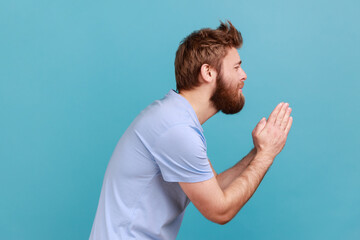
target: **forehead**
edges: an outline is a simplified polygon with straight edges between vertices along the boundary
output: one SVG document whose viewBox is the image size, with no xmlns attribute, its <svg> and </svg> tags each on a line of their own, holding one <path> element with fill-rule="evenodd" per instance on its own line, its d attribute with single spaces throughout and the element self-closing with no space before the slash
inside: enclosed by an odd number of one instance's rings
<svg viewBox="0 0 360 240">
<path fill-rule="evenodd" d="M 238 52 L 236 48 L 230 48 L 227 53 L 227 54 L 224 58 L 223 60 L 225 64 L 234 64 L 240 61 L 241 60 Z"/>
</svg>

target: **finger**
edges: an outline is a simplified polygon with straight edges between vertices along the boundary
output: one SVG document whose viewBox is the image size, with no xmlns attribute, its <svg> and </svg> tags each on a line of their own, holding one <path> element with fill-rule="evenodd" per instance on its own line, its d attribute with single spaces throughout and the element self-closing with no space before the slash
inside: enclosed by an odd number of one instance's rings
<svg viewBox="0 0 360 240">
<path fill-rule="evenodd" d="M 289 105 L 288 103 L 284 103 L 280 110 L 278 115 L 277 116 L 275 121 L 275 125 L 280 126 L 282 122 L 286 112 L 286 108 L 287 109 Z"/>
<path fill-rule="evenodd" d="M 270 115 L 268 119 L 268 123 L 273 125 L 275 122 L 275 120 L 283 104 L 283 102 L 279 103 Z"/>
<path fill-rule="evenodd" d="M 290 115 L 292 110 L 289 106 L 286 110 L 286 112 L 282 121 L 280 127 L 282 130 L 285 130 L 288 122 L 289 120 Z"/>
<path fill-rule="evenodd" d="M 293 121 L 293 119 L 294 118 L 290 117 L 285 130 L 285 133 L 287 136 L 289 132 Z"/>
</svg>

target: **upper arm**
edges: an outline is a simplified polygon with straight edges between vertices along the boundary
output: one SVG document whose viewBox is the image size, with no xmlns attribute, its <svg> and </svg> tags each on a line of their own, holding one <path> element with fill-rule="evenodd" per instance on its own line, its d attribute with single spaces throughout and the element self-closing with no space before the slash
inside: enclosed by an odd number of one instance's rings
<svg viewBox="0 0 360 240">
<path fill-rule="evenodd" d="M 196 130 L 191 127 L 182 125 L 177 125 L 172 127 L 157 137 L 156 141 L 152 143 L 151 152 L 157 165 L 158 165 L 164 180 L 170 182 L 198 182 L 210 179 L 213 175 L 213 172 L 208 160 L 206 148 L 206 145 L 202 137 Z"/>
<path fill-rule="evenodd" d="M 178 125 L 169 129 L 158 137 L 157 141 L 152 144 L 152 153 L 157 164 L 165 181 L 174 182 L 178 182 L 185 193 L 193 203 L 198 210 L 207 218 L 212 221 L 222 224 L 228 221 L 224 218 L 225 202 L 224 194 L 217 181 L 215 172 L 207 156 L 206 145 L 203 138 L 197 131 L 190 127 Z"/>
<path fill-rule="evenodd" d="M 225 196 L 218 183 L 215 176 L 210 179 L 200 182 L 189 183 L 187 182 L 178 182 L 183 190 L 197 209 L 201 212 L 203 216 L 212 221 L 220 224 L 224 224 L 229 221 L 226 215 L 226 211 Z"/>
<path fill-rule="evenodd" d="M 216 178 L 218 174 L 217 174 L 212 165 L 210 161 L 210 159 L 208 159 L 210 165 L 213 173 Z"/>
</svg>

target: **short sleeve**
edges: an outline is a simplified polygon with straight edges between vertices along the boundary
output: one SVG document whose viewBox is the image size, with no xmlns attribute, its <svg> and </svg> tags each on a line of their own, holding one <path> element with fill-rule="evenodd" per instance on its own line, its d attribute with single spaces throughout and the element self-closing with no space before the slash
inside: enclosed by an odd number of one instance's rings
<svg viewBox="0 0 360 240">
<path fill-rule="evenodd" d="M 205 139 L 202 134 L 197 128 L 184 125 L 177 125 L 167 130 L 157 138 L 152 148 L 152 153 L 156 162 L 159 166 L 162 175 L 164 180 L 170 182 L 198 182 L 207 180 L 214 176 L 207 156 Z"/>
</svg>

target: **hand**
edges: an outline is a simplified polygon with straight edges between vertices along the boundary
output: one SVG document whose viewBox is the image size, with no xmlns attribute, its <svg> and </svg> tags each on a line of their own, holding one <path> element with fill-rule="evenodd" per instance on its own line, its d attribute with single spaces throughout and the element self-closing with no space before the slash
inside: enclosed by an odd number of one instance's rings
<svg viewBox="0 0 360 240">
<path fill-rule="evenodd" d="M 292 109 L 289 107 L 288 103 L 279 103 L 270 115 L 267 122 L 265 118 L 261 119 L 260 121 L 254 129 L 252 133 L 253 140 L 257 153 L 267 157 L 273 160 L 276 156 L 280 153 L 284 146 L 293 121 L 293 119 L 290 115 Z"/>
</svg>

